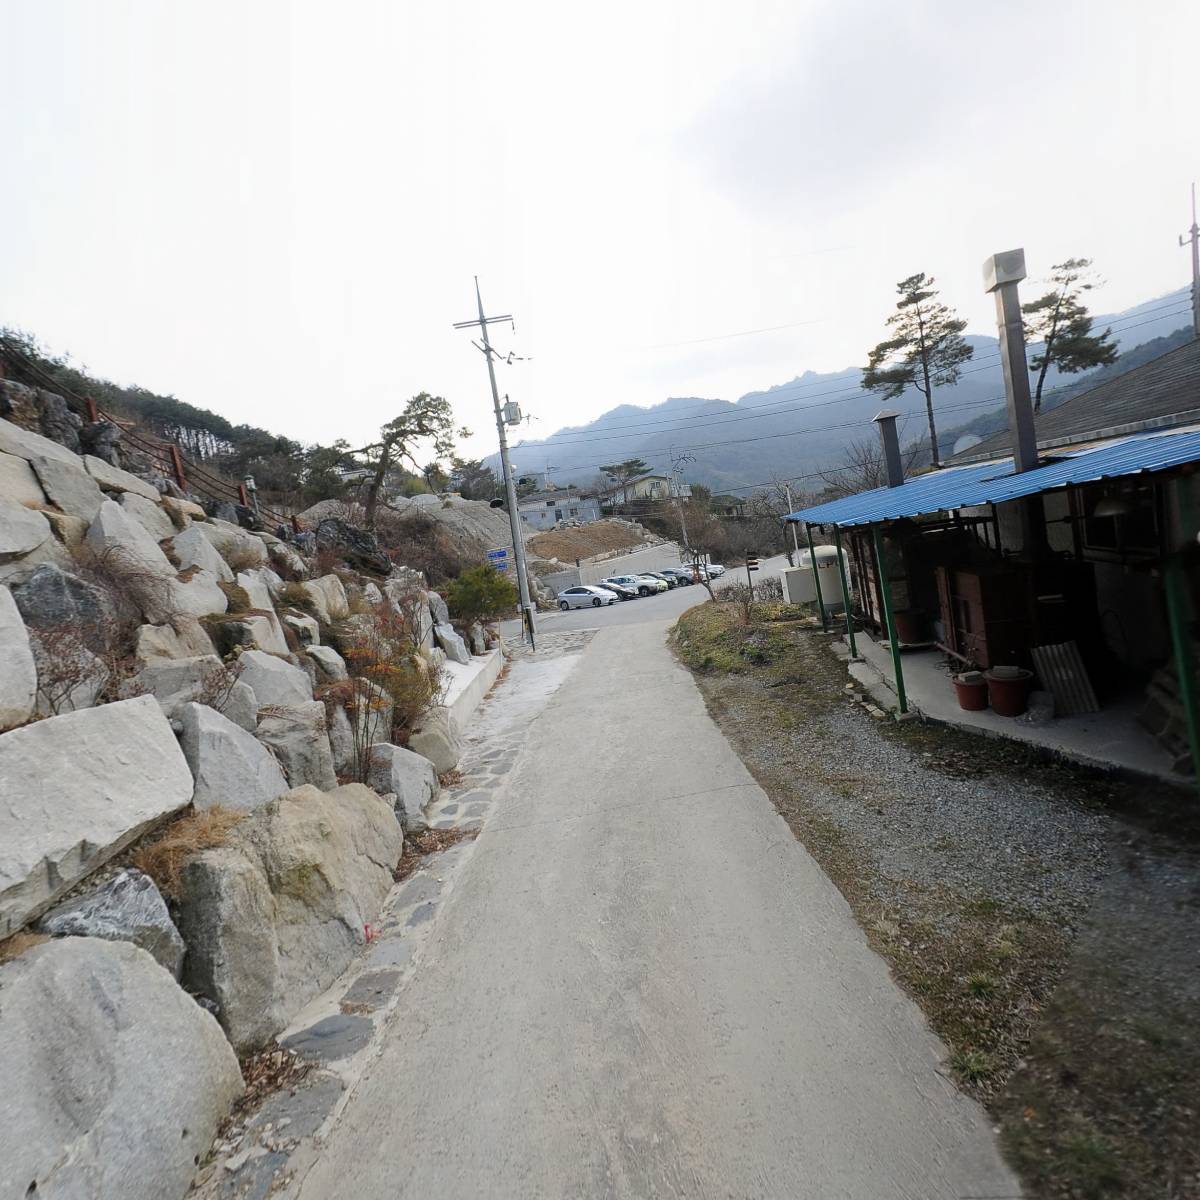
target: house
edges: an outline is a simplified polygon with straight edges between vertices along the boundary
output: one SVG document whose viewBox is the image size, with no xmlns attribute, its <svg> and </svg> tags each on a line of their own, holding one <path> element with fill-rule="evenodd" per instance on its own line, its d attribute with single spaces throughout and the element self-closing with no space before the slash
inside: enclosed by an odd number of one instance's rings
<svg viewBox="0 0 1200 1200">
<path fill-rule="evenodd" d="M 680 498 L 685 499 L 690 497 L 691 493 L 690 485 L 681 482 L 669 474 L 647 474 L 636 479 L 632 479 L 601 492 L 600 499 L 602 506 L 607 508 L 639 501 L 650 501 Z"/>
<path fill-rule="evenodd" d="M 956 456 L 946 467 L 904 479 L 898 469 L 894 414 L 879 414 L 885 461 L 894 463 L 889 485 L 804 509 L 789 516 L 827 534 L 845 550 L 860 614 L 868 627 L 887 637 L 897 683 L 930 654 L 958 669 L 1025 668 L 1034 671 L 1039 689 L 1052 693 L 1058 717 L 1106 711 L 1135 717 L 1157 740 L 1173 773 L 1187 771 L 1200 749 L 1200 704 L 1195 669 L 1200 583 L 1200 341 L 1193 341 L 1037 416 L 1034 425 L 1038 454 L 1024 471 L 1014 465 L 1006 430 Z M 1112 726 L 1114 745 L 1129 731 Z"/>
<path fill-rule="evenodd" d="M 570 521 L 588 523 L 602 519 L 598 496 L 582 493 L 572 488 L 563 488 L 536 492 L 518 499 L 518 511 L 528 524 L 539 531 Z"/>
<path fill-rule="evenodd" d="M 739 520 L 744 519 L 746 507 L 746 499 L 726 494 L 715 494 L 711 497 L 709 507 L 711 512 L 728 519 Z"/>
</svg>

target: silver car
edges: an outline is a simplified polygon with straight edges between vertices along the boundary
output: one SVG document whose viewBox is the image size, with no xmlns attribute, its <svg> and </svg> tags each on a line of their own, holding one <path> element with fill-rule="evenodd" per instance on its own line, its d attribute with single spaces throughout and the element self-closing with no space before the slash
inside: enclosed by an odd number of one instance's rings
<svg viewBox="0 0 1200 1200">
<path fill-rule="evenodd" d="M 573 608 L 590 607 L 599 607 L 616 603 L 617 595 L 605 589 L 591 585 L 579 585 L 564 590 L 557 595 L 559 608 L 565 612 Z"/>
</svg>

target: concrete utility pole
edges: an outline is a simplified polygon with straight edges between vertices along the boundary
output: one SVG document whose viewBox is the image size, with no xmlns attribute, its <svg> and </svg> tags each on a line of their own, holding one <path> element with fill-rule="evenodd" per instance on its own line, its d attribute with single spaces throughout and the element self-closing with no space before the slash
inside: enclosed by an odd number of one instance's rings
<svg viewBox="0 0 1200 1200">
<path fill-rule="evenodd" d="M 501 407 L 493 360 L 494 353 L 488 335 L 488 323 L 512 320 L 511 314 L 489 317 L 485 316 L 477 277 L 475 277 L 478 319 L 454 324 L 456 329 L 478 326 L 481 331 L 482 347 L 488 370 L 498 434 L 503 477 L 512 535 L 522 615 L 523 635 L 527 637 L 531 646 L 536 649 L 535 607 L 531 599 L 527 575 L 520 514 L 517 505 L 516 490 L 509 458 L 504 416 Z"/>
<path fill-rule="evenodd" d="M 694 455 L 682 454 L 677 457 L 672 446 L 669 450 L 672 474 L 681 486 L 682 482 L 683 468 L 686 463 L 695 461 Z M 677 510 L 680 518 L 682 539 L 685 550 L 690 552 L 689 538 L 682 496 L 677 485 L 675 489 L 675 498 Z"/>
<path fill-rule="evenodd" d="M 1194 335 L 1200 339 L 1200 226 L 1197 221 L 1196 187 L 1193 182 L 1191 189 L 1192 213 L 1192 223 L 1187 237 L 1179 236 L 1179 246 L 1190 244 L 1192 268 L 1192 307 Z"/>
<path fill-rule="evenodd" d="M 790 487 L 790 483 L 785 482 L 784 486 L 786 503 L 789 514 L 794 511 L 794 505 Z M 798 535 L 797 522 L 789 522 L 791 526 L 791 530 L 793 537 L 794 552 L 798 559 L 800 550 L 798 540 Z"/>
</svg>

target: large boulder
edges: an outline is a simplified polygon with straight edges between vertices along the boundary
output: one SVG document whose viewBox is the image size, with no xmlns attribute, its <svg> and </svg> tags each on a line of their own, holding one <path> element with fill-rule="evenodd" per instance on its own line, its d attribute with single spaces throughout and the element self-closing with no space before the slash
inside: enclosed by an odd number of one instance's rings
<svg viewBox="0 0 1200 1200">
<path fill-rule="evenodd" d="M 211 656 L 215 654 L 212 641 L 196 617 L 189 614 L 176 617 L 170 624 L 156 625 L 143 625 L 138 628 L 135 639 L 135 658 L 140 666 L 144 666 L 159 661 Z"/>
<path fill-rule="evenodd" d="M 258 650 L 244 652 L 239 658 L 240 678 L 254 691 L 259 707 L 270 706 L 293 706 L 306 704 L 313 700 L 311 683 L 304 671 L 281 658 Z"/>
<path fill-rule="evenodd" d="M 208 571 L 224 582 L 232 582 L 235 574 L 221 555 L 211 539 L 202 532 L 203 525 L 195 524 L 176 534 L 172 541 L 172 552 L 182 571 L 193 566 Z"/>
<path fill-rule="evenodd" d="M 431 615 L 435 625 L 447 625 L 451 622 L 447 602 L 439 593 L 431 591 L 427 595 Z"/>
<path fill-rule="evenodd" d="M 464 745 L 457 721 L 449 707 L 439 706 L 433 708 L 422 718 L 421 727 L 410 734 L 409 745 L 412 750 L 430 760 L 440 775 L 454 769 L 462 757 Z"/>
<path fill-rule="evenodd" d="M 303 1005 L 335 980 L 365 941 L 366 927 L 375 921 L 393 883 L 393 872 L 402 850 L 403 833 L 389 805 L 370 789 L 352 783 L 327 793 L 305 786 L 268 803 L 236 827 L 225 845 L 199 854 L 184 865 L 178 913 L 180 928 L 189 949 L 185 980 L 192 987 L 218 1003 L 221 1022 L 238 1050 L 259 1046 L 282 1031 Z"/>
<path fill-rule="evenodd" d="M 37 688 L 37 679 L 34 658 L 29 636 L 17 604 L 8 588 L 0 585 L 0 665 L 0 731 L 24 724 L 34 713 Z"/>
<path fill-rule="evenodd" d="M 240 570 L 267 565 L 268 557 L 267 548 L 261 540 L 240 527 L 237 523 L 219 519 L 196 523 L 196 528 L 207 538 L 226 561 Z"/>
<path fill-rule="evenodd" d="M 3 782 L 3 801 L 0 805 L 0 939 L 13 932 L 46 909 L 78 882 L 151 828 L 189 802 L 193 789 L 192 775 L 169 724 L 151 697 L 139 697 L 43 720 L 0 735 L 0 778 Z"/>
<path fill-rule="evenodd" d="M 12 585 L 13 597 L 27 623 L 40 628 L 67 626 L 77 631 L 98 631 L 113 615 L 110 599 L 100 588 L 50 562 L 36 567 L 25 582 Z"/>
<path fill-rule="evenodd" d="M 327 723 L 328 735 L 335 773 L 341 778 L 358 774 L 357 768 L 359 754 L 355 739 L 354 726 L 344 706 L 336 703 L 327 703 Z M 385 734 L 391 731 L 380 730 Z"/>
<path fill-rule="evenodd" d="M 32 507 L 40 507 L 46 503 L 46 497 L 28 461 L 15 455 L 0 452 L 0 497 L 19 504 Z"/>
<path fill-rule="evenodd" d="M 456 632 L 450 624 L 439 624 L 434 627 L 435 637 L 449 660 L 461 664 L 466 664 L 470 662 L 471 655 L 462 636 Z"/>
<path fill-rule="evenodd" d="M 107 420 L 84 423 L 79 432 L 79 438 L 82 452 L 92 455 L 115 467 L 119 467 L 120 459 L 119 443 L 122 437 L 122 431 L 114 422 Z"/>
<path fill-rule="evenodd" d="M 304 704 L 283 708 L 266 708 L 259 717 L 256 737 L 272 751 L 292 788 L 310 784 L 322 790 L 333 789 L 337 784 L 327 730 L 325 705 L 318 700 Z"/>
<path fill-rule="evenodd" d="M 350 614 L 348 599 L 342 581 L 335 575 L 330 574 L 314 580 L 305 581 L 299 585 L 314 616 L 323 624 L 328 625 L 335 621 L 347 618 Z"/>
<path fill-rule="evenodd" d="M 199 810 L 217 805 L 237 809 L 255 809 L 288 791 L 289 785 L 279 764 L 266 747 L 252 735 L 209 706 L 193 702 L 181 705 L 176 713 L 182 725 L 180 742 L 184 756 L 194 778 L 193 806 Z"/>
<path fill-rule="evenodd" d="M 318 623 L 313 617 L 297 612 L 286 612 L 281 615 L 281 621 L 293 631 L 301 644 L 305 646 L 320 646 L 320 631 Z"/>
<path fill-rule="evenodd" d="M 85 455 L 83 459 L 85 469 L 92 476 L 103 491 L 116 494 L 131 492 L 155 502 L 159 501 L 160 493 L 153 485 L 127 471 L 115 466 L 101 458 L 93 455 Z"/>
<path fill-rule="evenodd" d="M 41 513 L 6 498 L 0 496 L 0 561 L 25 555 L 36 549 L 51 537 L 51 526 Z"/>
<path fill-rule="evenodd" d="M 32 629 L 30 638 L 38 680 L 38 689 L 36 709 L 39 716 L 60 715 L 95 706 L 112 673 L 105 660 L 88 648 L 83 635 L 68 627 L 53 629 Z"/>
<path fill-rule="evenodd" d="M 48 499 L 66 514 L 92 522 L 105 498 L 96 483 L 86 472 L 78 460 L 74 463 L 65 463 L 59 460 L 39 456 L 29 460 Z"/>
<path fill-rule="evenodd" d="M 38 389 L 40 416 L 40 425 L 42 434 L 77 454 L 81 451 L 79 432 L 83 424 L 82 419 L 71 410 L 62 396 L 43 389 Z"/>
<path fill-rule="evenodd" d="M 391 571 L 392 563 L 380 546 L 374 533 L 352 525 L 336 517 L 326 517 L 319 522 L 315 531 L 318 547 L 334 551 L 353 567 L 379 574 L 386 577 Z"/>
<path fill-rule="evenodd" d="M 270 588 L 272 579 L 277 577 L 265 567 L 239 572 L 236 577 L 236 583 L 249 600 L 249 610 L 254 613 L 266 617 L 272 629 L 271 644 L 263 648 L 273 653 L 284 655 L 289 654 L 289 648 L 279 619 L 275 611 Z"/>
<path fill-rule="evenodd" d="M 51 439 L 23 428 L 7 420 L 0 419 L 0 452 L 9 454 L 28 460 L 38 457 L 52 458 L 78 466 L 78 456 Z"/>
<path fill-rule="evenodd" d="M 418 832 L 425 827 L 425 808 L 441 792 L 437 773 L 432 762 L 420 754 L 389 743 L 378 743 L 370 747 L 369 785 L 382 794 L 392 793 L 396 796 L 396 812 L 407 831 Z"/>
<path fill-rule="evenodd" d="M 213 654 L 186 658 L 158 659 L 144 666 L 126 685 L 130 693 L 152 695 L 168 718 L 178 717 L 182 706 L 189 703 L 198 703 L 212 708 L 243 729 L 253 732 L 257 721 L 257 700 L 251 688 L 237 677 L 237 673 Z"/>
<path fill-rule="evenodd" d="M 24 428 L 32 429 L 39 426 L 39 407 L 36 389 L 16 381 L 0 378 L 0 416 Z"/>
<path fill-rule="evenodd" d="M 94 937 L 112 941 L 130 942 L 147 952 L 177 980 L 181 975 L 185 949 L 183 941 L 171 918 L 165 901 L 151 878 L 138 870 L 129 869 L 120 871 L 105 883 L 57 906 L 40 919 L 36 930 L 54 936 Z"/>
<path fill-rule="evenodd" d="M 262 651 L 272 656 L 279 656 L 278 628 L 267 615 L 241 614 L 230 614 L 218 617 L 212 616 L 205 619 L 205 626 L 220 654 L 224 656 L 239 654 L 244 650 Z"/>
<path fill-rule="evenodd" d="M 161 1200 L 185 1195 L 199 1161 L 208 1151 L 219 1126 L 243 1088 L 237 1059 L 213 1017 L 194 1002 L 146 952 L 131 944 L 90 938 L 69 938 L 33 948 L 0 970 L 0 1196 Z"/>
<path fill-rule="evenodd" d="M 336 682 L 345 680 L 349 678 L 346 665 L 340 654 L 331 647 L 319 645 L 310 645 L 304 650 L 305 655 L 315 664 L 317 676 L 321 682 Z"/>
<path fill-rule="evenodd" d="M 146 530 L 155 541 L 160 542 L 175 535 L 177 530 L 170 516 L 160 504 L 134 492 L 125 492 L 121 494 L 119 503 L 129 516 Z"/>
<path fill-rule="evenodd" d="M 198 617 L 223 614 L 227 611 L 229 600 L 216 575 L 205 570 L 193 568 L 180 574 L 170 585 L 173 615 L 181 613 Z"/>
<path fill-rule="evenodd" d="M 85 542 L 99 558 L 113 564 L 117 570 L 142 573 L 161 578 L 174 578 L 175 570 L 154 538 L 139 524 L 131 519 L 118 503 L 108 500 L 103 502 L 86 535 Z"/>
</svg>

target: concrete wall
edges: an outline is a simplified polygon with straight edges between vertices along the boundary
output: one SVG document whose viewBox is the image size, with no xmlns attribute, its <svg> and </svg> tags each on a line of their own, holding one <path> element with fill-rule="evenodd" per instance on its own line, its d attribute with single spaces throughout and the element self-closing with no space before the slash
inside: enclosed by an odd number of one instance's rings
<svg viewBox="0 0 1200 1200">
<path fill-rule="evenodd" d="M 584 560 L 580 566 L 581 583 L 592 583 L 609 576 L 659 569 L 665 566 L 680 566 L 680 549 L 674 541 L 660 544 L 639 548 L 629 553 L 596 560 Z"/>
</svg>

